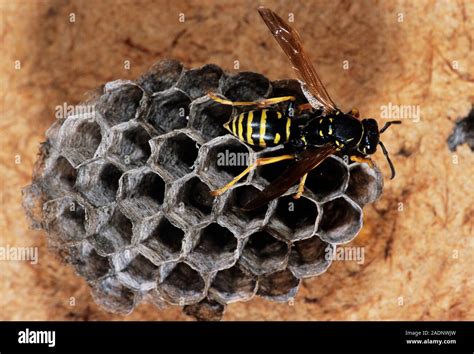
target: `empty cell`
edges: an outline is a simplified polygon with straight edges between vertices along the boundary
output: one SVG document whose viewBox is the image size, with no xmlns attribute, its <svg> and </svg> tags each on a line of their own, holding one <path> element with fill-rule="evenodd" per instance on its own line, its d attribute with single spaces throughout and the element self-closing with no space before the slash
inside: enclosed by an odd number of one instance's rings
<svg viewBox="0 0 474 354">
<path fill-rule="evenodd" d="M 238 301 L 244 301 L 249 299 L 254 295 L 256 288 L 256 280 L 252 277 L 244 272 L 238 266 L 233 266 L 233 267 L 219 271 L 216 275 L 211 285 L 210 292 L 218 297 L 227 303 Z"/>
<path fill-rule="evenodd" d="M 261 99 L 269 93 L 271 89 L 271 85 L 268 79 L 261 74 L 249 72 L 240 72 L 236 74 L 226 77 L 221 89 L 222 94 L 227 97 L 227 99 L 234 101 L 253 101 Z"/>
<path fill-rule="evenodd" d="M 96 303 L 112 312 L 126 315 L 133 311 L 135 304 L 135 293 L 122 284 L 120 282 L 115 276 L 111 276 L 100 279 L 98 282 L 96 282 L 92 290 L 92 295 Z"/>
<path fill-rule="evenodd" d="M 117 278 L 125 285 L 130 288 L 142 291 L 150 290 L 156 287 L 156 283 L 158 279 L 158 267 L 157 267 L 143 256 L 139 254 L 132 258 L 124 268 L 117 273 Z"/>
<path fill-rule="evenodd" d="M 154 64 L 137 80 L 139 85 L 149 94 L 168 89 L 176 83 L 180 76 L 183 70 L 183 65 L 179 62 L 175 60 L 171 59 L 164 59 Z"/>
<path fill-rule="evenodd" d="M 259 287 L 257 293 L 259 295 L 268 298 L 270 298 L 275 301 L 287 301 L 295 296 L 299 285 L 299 281 L 289 270 L 285 269 L 286 270 L 279 271 L 266 276 L 259 278 Z"/>
<path fill-rule="evenodd" d="M 154 220 L 149 220 L 151 221 L 146 228 L 145 239 L 141 242 L 140 251 L 151 260 L 158 264 L 165 261 L 174 260 L 179 258 L 185 235 L 184 231 L 172 224 L 169 220 L 164 217 L 160 217 L 157 222 Z"/>
<path fill-rule="evenodd" d="M 93 158 L 102 138 L 100 127 L 98 124 L 93 121 L 81 119 L 69 118 L 61 129 L 61 134 L 63 138 L 61 140 L 61 146 L 63 150 L 63 154 L 71 163 L 75 167 L 87 160 Z"/>
<path fill-rule="evenodd" d="M 249 185 L 244 185 L 231 190 L 230 194 L 226 201 L 222 215 L 227 218 L 231 219 L 232 222 L 241 226 L 241 227 L 245 227 L 253 222 L 262 223 L 265 217 L 265 215 L 268 207 L 264 206 L 251 210 L 243 210 L 242 208 L 260 192 L 260 190 L 253 186 Z"/>
<path fill-rule="evenodd" d="M 134 85 L 126 84 L 108 92 L 101 96 L 96 107 L 99 112 L 107 123 L 112 126 L 134 119 L 142 97 L 143 93 L 141 89 Z"/>
<path fill-rule="evenodd" d="M 76 188 L 83 194 L 96 206 L 103 206 L 115 201 L 115 198 L 119 184 L 119 180 L 122 172 L 118 167 L 111 163 L 105 162 L 107 163 L 92 163 L 82 167 L 79 170 L 78 177 L 78 181 L 76 184 Z"/>
<path fill-rule="evenodd" d="M 164 201 L 165 187 L 165 182 L 159 175 L 147 168 L 140 168 L 142 169 L 133 170 L 124 174 L 121 187 L 118 198 L 123 209 L 125 210 L 126 214 L 137 218 L 141 218 L 152 215 L 158 212 Z"/>
<path fill-rule="evenodd" d="M 77 172 L 74 168 L 65 157 L 59 156 L 54 163 L 53 167 L 50 173 L 51 177 L 58 181 L 63 188 L 71 189 L 74 185 L 76 181 L 77 176 Z"/>
<path fill-rule="evenodd" d="M 178 82 L 176 86 L 186 92 L 193 100 L 197 98 L 205 95 L 209 92 L 216 91 L 219 85 L 219 81 L 223 73 L 222 69 L 215 65 L 211 64 L 207 64 L 199 68 L 186 71 L 181 77 Z"/>
<path fill-rule="evenodd" d="M 97 207 L 109 204 L 115 201 L 116 194 L 119 184 L 119 180 L 122 174 L 122 170 L 111 162 L 100 160 L 88 163 L 79 167 L 75 187 L 75 189 L 85 196 L 90 203 Z"/>
<path fill-rule="evenodd" d="M 117 207 L 109 219 L 109 220 L 99 231 L 93 238 L 92 242 L 97 250 L 101 254 L 108 255 L 114 253 L 128 245 L 130 245 L 133 233 L 132 227 L 133 227 L 132 223 Z"/>
<path fill-rule="evenodd" d="M 84 207 L 71 197 L 65 197 L 64 198 L 56 199 L 46 203 L 44 207 L 46 228 L 50 233 L 56 235 L 56 240 L 65 243 L 75 242 L 83 240 L 86 236 L 86 231 L 85 227 L 86 219 L 86 213 Z"/>
<path fill-rule="evenodd" d="M 148 142 L 150 137 L 146 130 L 140 126 L 137 125 L 123 131 L 117 131 L 116 134 L 120 134 L 118 141 L 112 143 L 112 145 L 109 150 L 113 154 L 117 156 L 124 165 L 143 165 L 149 157 L 151 153 L 151 149 Z"/>
<path fill-rule="evenodd" d="M 239 141 L 233 138 L 223 138 L 223 140 L 216 144 L 208 147 L 208 151 L 202 169 L 207 178 L 215 183 L 219 181 L 224 185 L 232 179 L 244 171 L 250 163 L 250 156 L 249 149 Z M 242 183 L 246 181 L 247 177 L 243 177 L 238 183 Z"/>
<path fill-rule="evenodd" d="M 118 182 L 121 175 L 122 174 L 119 168 L 112 164 L 108 164 L 103 167 L 103 168 L 100 174 L 100 180 L 105 188 L 109 190 L 110 190 L 111 194 L 115 194 L 118 188 Z"/>
<path fill-rule="evenodd" d="M 143 175 L 140 180 L 136 186 L 135 191 L 135 197 L 138 199 L 146 199 L 152 201 L 158 205 L 162 205 L 164 198 L 165 184 L 162 178 L 158 174 L 150 172 Z"/>
<path fill-rule="evenodd" d="M 86 240 L 79 244 L 69 248 L 67 259 L 73 265 L 76 272 L 82 276 L 88 281 L 92 281 L 97 279 L 104 275 L 108 272 L 110 267 L 108 258 L 99 255 L 91 244 Z"/>
<path fill-rule="evenodd" d="M 207 298 L 198 303 L 190 305 L 185 306 L 183 310 L 185 314 L 193 317 L 199 321 L 220 321 L 223 315 L 225 309 L 225 305 L 222 304 L 217 301 Z"/>
<path fill-rule="evenodd" d="M 311 238 L 295 242 L 293 245 L 290 256 L 289 268 L 295 276 L 299 278 L 310 277 L 318 275 L 325 271 L 329 266 L 331 262 L 329 256 L 332 254 L 333 246 L 323 241 L 317 236 L 310 237 Z"/>
<path fill-rule="evenodd" d="M 289 250 L 287 244 L 275 238 L 266 231 L 260 231 L 249 236 L 248 240 L 243 250 L 239 263 L 254 274 L 259 275 L 285 268 Z"/>
<path fill-rule="evenodd" d="M 198 301 L 205 296 L 204 292 L 205 288 L 205 282 L 201 275 L 195 270 L 185 263 L 178 263 L 169 273 L 167 276 L 159 286 L 159 291 L 167 301 L 175 304 L 184 305 Z"/>
<path fill-rule="evenodd" d="M 205 272 L 213 271 L 227 267 L 234 263 L 236 259 L 235 251 L 236 251 L 238 243 L 232 232 L 216 223 L 212 223 L 200 231 L 197 242 L 189 256 L 189 263 Z"/>
<path fill-rule="evenodd" d="M 186 127 L 188 122 L 189 108 L 191 101 L 189 97 L 183 92 L 174 88 L 169 90 L 153 95 L 150 105 L 147 112 L 145 120 L 159 133 L 165 133 Z"/>
<path fill-rule="evenodd" d="M 291 240 L 295 240 L 310 237 L 315 231 L 315 226 L 318 215 L 318 209 L 316 204 L 304 196 L 298 199 L 294 199 L 293 196 L 288 195 L 280 198 L 278 200 L 276 208 L 269 222 L 269 229 L 286 239 Z"/>
<path fill-rule="evenodd" d="M 219 136 L 227 135 L 228 131 L 222 126 L 231 119 L 233 108 L 228 105 L 223 105 L 210 99 L 204 101 L 196 102 L 192 104 L 190 113 L 189 126 L 200 133 L 203 138 L 208 141 Z"/>
<path fill-rule="evenodd" d="M 155 163 L 168 172 L 176 179 L 184 176 L 193 171 L 195 161 L 197 157 L 199 148 L 194 140 L 184 133 L 180 133 L 166 139 L 161 143 Z"/>
<path fill-rule="evenodd" d="M 215 198 L 211 196 L 209 187 L 197 177 L 193 177 L 182 185 L 177 197 L 177 202 L 174 206 L 181 218 L 188 219 L 191 221 L 203 221 L 202 218 L 210 215 L 212 210 L 213 202 Z"/>
<path fill-rule="evenodd" d="M 322 205 L 322 216 L 318 232 L 323 240 L 333 243 L 343 243 L 348 242 L 356 236 L 362 226 L 362 211 L 357 205 L 344 198 L 340 197 Z"/>
<path fill-rule="evenodd" d="M 380 171 L 376 168 L 372 168 L 366 164 L 355 164 L 350 166 L 350 175 L 349 184 L 346 191 L 346 195 L 348 196 L 362 207 L 366 204 L 371 203 L 378 199 L 382 193 L 383 185 L 383 180 Z"/>
<path fill-rule="evenodd" d="M 347 183 L 348 177 L 347 167 L 343 163 L 336 159 L 332 158 L 328 158 L 312 171 L 309 174 L 305 184 L 305 188 L 309 189 L 315 196 L 319 200 L 327 199 L 336 195 L 342 193 Z"/>
</svg>

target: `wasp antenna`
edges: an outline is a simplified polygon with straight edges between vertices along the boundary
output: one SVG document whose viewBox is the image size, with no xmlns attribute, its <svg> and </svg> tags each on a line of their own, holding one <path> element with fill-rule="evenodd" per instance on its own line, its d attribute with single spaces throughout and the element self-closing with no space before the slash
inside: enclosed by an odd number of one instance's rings
<svg viewBox="0 0 474 354">
<path fill-rule="evenodd" d="M 379 145 L 381 146 L 383 153 L 385 156 L 389 164 L 391 171 L 391 178 L 389 179 L 393 179 L 394 178 L 396 173 L 395 170 L 394 166 L 389 156 L 389 154 L 387 150 L 381 141 L 379 141 Z"/>
<path fill-rule="evenodd" d="M 379 132 L 381 134 L 386 130 L 387 130 L 388 127 L 393 124 L 399 124 L 403 123 L 399 120 L 395 120 L 397 121 L 391 121 L 387 122 L 384 126 Z"/>
</svg>

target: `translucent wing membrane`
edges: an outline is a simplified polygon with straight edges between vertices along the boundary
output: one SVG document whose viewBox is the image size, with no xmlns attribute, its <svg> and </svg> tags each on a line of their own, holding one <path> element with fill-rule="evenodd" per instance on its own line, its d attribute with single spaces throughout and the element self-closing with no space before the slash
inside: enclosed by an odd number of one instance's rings
<svg viewBox="0 0 474 354">
<path fill-rule="evenodd" d="M 277 178 L 243 208 L 246 210 L 250 210 L 255 209 L 284 194 L 288 189 L 299 181 L 299 179 L 322 163 L 328 157 L 336 152 L 336 146 L 331 143 L 320 147 L 310 146 L 298 155 L 296 162 L 292 164 Z"/>
<path fill-rule="evenodd" d="M 317 100 L 326 112 L 335 111 L 337 108 L 329 95 L 317 73 L 303 49 L 301 40 L 297 31 L 292 28 L 276 14 L 269 9 L 260 6 L 259 11 L 262 18 L 282 49 L 289 59 L 299 79 L 304 82 L 303 90 L 306 88 L 309 93 Z M 313 106 L 317 104 L 309 97 L 309 101 Z M 309 96 L 305 93 L 307 97 Z"/>
</svg>

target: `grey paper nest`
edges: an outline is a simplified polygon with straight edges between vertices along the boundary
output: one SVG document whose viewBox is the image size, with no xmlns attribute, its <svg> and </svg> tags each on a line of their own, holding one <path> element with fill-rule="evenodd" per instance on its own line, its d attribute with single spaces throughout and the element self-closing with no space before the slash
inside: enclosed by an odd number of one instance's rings
<svg viewBox="0 0 474 354">
<path fill-rule="evenodd" d="M 214 64 L 187 71 L 178 61 L 160 61 L 136 81 L 117 81 L 106 84 L 101 92 L 86 103 L 93 111 L 56 120 L 46 134 L 47 140 L 42 145 L 32 184 L 24 189 L 24 204 L 33 224 L 46 230 L 49 242 L 90 284 L 95 301 L 108 310 L 127 315 L 144 299 L 160 306 L 167 304 L 184 306 L 185 312 L 199 319 L 220 319 L 227 303 L 250 300 L 257 295 L 273 301 L 288 301 L 296 295 L 301 279 L 319 275 L 326 271 L 332 261 L 325 255 L 337 245 L 351 241 L 362 227 L 362 207 L 378 198 L 382 190 L 382 179 L 379 171 L 357 163 L 347 165 L 341 157 L 331 157 L 309 175 L 303 197 L 297 201 L 292 199 L 296 186 L 266 207 L 246 213 L 240 207 L 285 169 L 284 163 L 261 167 L 219 198 L 210 197 L 209 191 L 224 185 L 242 170 L 244 166 L 222 166 L 216 163 L 221 153 L 245 153 L 251 162 L 261 155 L 277 154 L 282 147 L 256 151 L 228 134 L 222 126 L 235 112 L 233 108 L 212 101 L 205 94 L 209 91 L 217 92 L 234 101 L 245 101 L 291 94 L 305 102 L 298 83 L 293 80 L 271 82 L 262 75 L 248 72 L 227 74 Z"/>
</svg>

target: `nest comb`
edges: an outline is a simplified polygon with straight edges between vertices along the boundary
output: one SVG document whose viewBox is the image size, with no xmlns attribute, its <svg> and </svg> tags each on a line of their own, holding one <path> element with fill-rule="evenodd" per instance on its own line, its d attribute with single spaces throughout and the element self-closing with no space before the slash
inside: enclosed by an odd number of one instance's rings
<svg viewBox="0 0 474 354">
<path fill-rule="evenodd" d="M 186 71 L 178 61 L 166 60 L 157 63 L 136 81 L 116 81 L 108 83 L 85 104 L 93 108 L 90 112 L 56 120 L 46 133 L 47 140 L 42 144 L 32 183 L 23 190 L 25 208 L 34 226 L 45 229 L 50 244 L 90 284 L 94 300 L 104 308 L 115 313 L 128 314 L 142 301 L 149 301 L 160 307 L 166 304 L 183 306 L 186 313 L 200 319 L 220 319 L 227 304 L 260 296 L 273 301 L 286 302 L 296 295 L 301 279 L 323 274 L 330 265 L 326 252 L 352 240 L 362 227 L 362 207 L 380 197 L 382 180 L 379 170 L 357 163 L 348 164 L 340 157 L 332 156 L 309 174 L 303 196 L 298 200 L 291 199 L 296 186 L 267 206 L 249 212 L 238 209 L 283 171 L 286 163 L 259 167 L 222 196 L 212 197 L 208 192 L 222 186 L 243 170 L 244 166 L 223 166 L 216 163 L 221 153 L 248 157 L 247 161 L 277 153 L 281 147 L 256 151 L 227 133 L 222 125 L 235 113 L 234 108 L 216 103 L 206 96 L 207 91 L 217 92 L 234 101 L 247 101 L 294 94 L 299 102 L 306 102 L 297 80 L 271 81 L 259 74 L 248 72 L 226 73 L 213 64 Z"/>
</svg>

